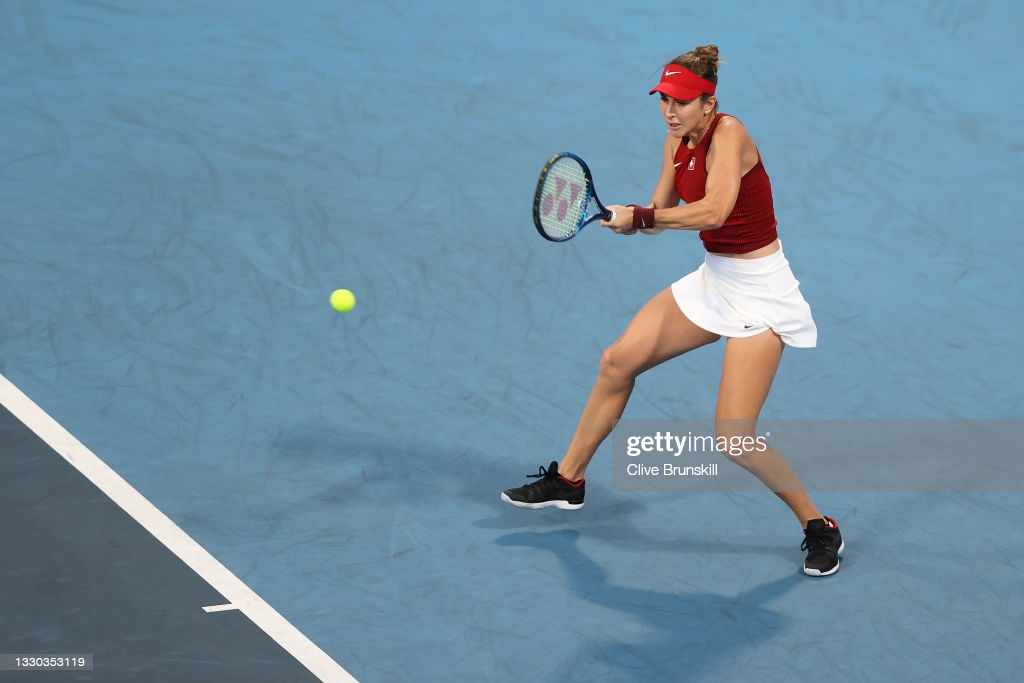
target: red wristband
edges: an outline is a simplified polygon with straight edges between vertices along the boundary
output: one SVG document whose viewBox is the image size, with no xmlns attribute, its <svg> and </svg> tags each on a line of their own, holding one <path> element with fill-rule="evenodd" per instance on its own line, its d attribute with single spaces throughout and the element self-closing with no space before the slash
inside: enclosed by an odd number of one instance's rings
<svg viewBox="0 0 1024 683">
<path fill-rule="evenodd" d="M 636 230 L 654 228 L 654 219 L 655 209 L 641 207 L 637 205 L 630 205 L 633 210 L 633 218 L 632 227 Z"/>
</svg>

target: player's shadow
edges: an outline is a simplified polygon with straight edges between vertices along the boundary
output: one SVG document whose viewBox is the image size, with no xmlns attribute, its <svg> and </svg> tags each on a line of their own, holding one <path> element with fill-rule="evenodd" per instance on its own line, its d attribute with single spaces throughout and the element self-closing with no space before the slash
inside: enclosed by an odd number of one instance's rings
<svg viewBox="0 0 1024 683">
<path fill-rule="evenodd" d="M 549 680 L 665 680 L 680 681 L 691 680 L 723 658 L 736 656 L 743 650 L 771 637 L 784 626 L 785 617 L 763 605 L 785 593 L 804 579 L 796 572 L 756 587 L 737 596 L 677 593 L 653 588 L 643 589 L 609 583 L 605 569 L 577 547 L 578 532 L 572 529 L 544 532 L 517 532 L 504 535 L 496 540 L 498 546 L 525 546 L 552 553 L 559 562 L 575 595 L 586 602 L 621 613 L 622 619 L 611 619 L 601 638 L 578 647 L 575 652 L 566 653 L 553 646 L 548 654 L 561 660 Z M 538 603 L 526 603 L 521 606 L 525 619 L 537 618 Z M 630 629 L 618 629 L 624 636 L 616 638 L 616 624 L 630 623 Z M 567 629 L 572 627 L 573 615 L 563 614 Z"/>
<path fill-rule="evenodd" d="M 496 494 L 491 493 L 485 501 L 488 514 L 473 520 L 474 527 L 510 532 L 564 529 L 568 526 L 585 528 L 587 537 L 631 551 L 639 545 L 646 551 L 658 550 L 676 552 L 681 551 L 712 556 L 736 555 L 748 558 L 752 556 L 772 557 L 787 562 L 797 562 L 801 559 L 797 544 L 787 545 L 761 543 L 747 537 L 741 541 L 731 541 L 721 538 L 710 539 L 695 537 L 691 534 L 648 533 L 643 525 L 632 524 L 630 519 L 646 515 L 649 505 L 643 496 L 627 494 L 616 496 L 603 487 L 593 486 L 594 497 L 602 502 L 598 505 L 586 505 L 581 510 L 569 512 L 554 509 L 540 510 L 523 510 L 499 501 Z M 674 504 L 669 500 L 666 505 Z"/>
</svg>

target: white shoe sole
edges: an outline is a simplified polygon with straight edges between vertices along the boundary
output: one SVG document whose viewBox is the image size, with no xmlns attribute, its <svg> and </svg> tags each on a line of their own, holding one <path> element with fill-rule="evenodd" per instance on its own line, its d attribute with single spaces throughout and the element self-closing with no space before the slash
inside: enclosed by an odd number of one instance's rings
<svg viewBox="0 0 1024 683">
<path fill-rule="evenodd" d="M 840 563 L 838 562 L 831 570 L 824 572 L 814 569 L 808 569 L 805 565 L 803 570 L 806 575 L 816 577 L 829 576 L 837 572 Z M 845 549 L 845 541 L 842 541 L 837 553 L 840 557 Z"/>
<path fill-rule="evenodd" d="M 516 507 L 527 509 L 540 509 L 549 507 L 553 507 L 566 510 L 576 510 L 583 507 L 584 503 L 573 504 L 565 500 L 554 500 L 537 503 L 527 503 L 513 500 L 503 492 L 501 495 L 501 500 Z"/>
</svg>

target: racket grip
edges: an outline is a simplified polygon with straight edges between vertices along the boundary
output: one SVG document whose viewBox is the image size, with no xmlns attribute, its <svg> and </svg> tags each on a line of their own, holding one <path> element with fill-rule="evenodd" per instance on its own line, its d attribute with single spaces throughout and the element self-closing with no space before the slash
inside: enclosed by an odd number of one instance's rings
<svg viewBox="0 0 1024 683">
<path fill-rule="evenodd" d="M 608 210 L 609 217 L 605 220 L 608 222 L 611 222 L 615 220 L 617 215 L 613 210 Z"/>
</svg>

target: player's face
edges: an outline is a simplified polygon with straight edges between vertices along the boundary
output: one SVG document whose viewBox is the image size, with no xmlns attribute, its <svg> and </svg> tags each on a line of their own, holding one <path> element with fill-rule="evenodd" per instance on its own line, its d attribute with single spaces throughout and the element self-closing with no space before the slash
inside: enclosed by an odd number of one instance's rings
<svg viewBox="0 0 1024 683">
<path fill-rule="evenodd" d="M 704 122 L 704 107 L 701 98 L 685 101 L 677 100 L 662 94 L 660 104 L 662 113 L 670 135 L 677 138 L 682 138 L 686 136 L 691 136 L 699 132 Z"/>
</svg>

